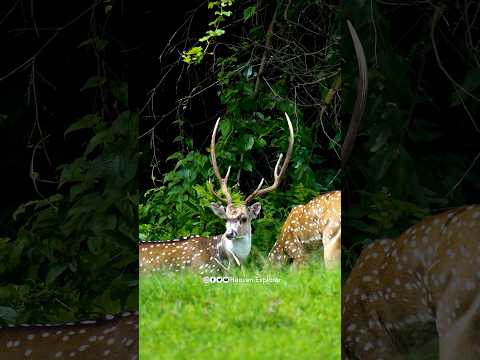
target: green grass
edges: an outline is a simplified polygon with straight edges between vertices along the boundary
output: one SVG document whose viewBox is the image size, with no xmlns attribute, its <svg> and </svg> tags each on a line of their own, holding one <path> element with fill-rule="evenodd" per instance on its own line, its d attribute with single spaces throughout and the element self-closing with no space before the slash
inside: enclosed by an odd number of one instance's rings
<svg viewBox="0 0 480 360">
<path fill-rule="evenodd" d="M 154 274 L 141 277 L 140 284 L 140 358 L 145 359 L 290 359 L 340 359 L 340 270 L 326 273 L 322 264 L 315 262 L 299 270 L 259 271 L 253 269 L 237 270 L 231 275 L 237 278 L 264 279 L 279 278 L 279 283 L 252 283 L 204 284 L 202 276 L 190 273 L 176 274 Z"/>
</svg>

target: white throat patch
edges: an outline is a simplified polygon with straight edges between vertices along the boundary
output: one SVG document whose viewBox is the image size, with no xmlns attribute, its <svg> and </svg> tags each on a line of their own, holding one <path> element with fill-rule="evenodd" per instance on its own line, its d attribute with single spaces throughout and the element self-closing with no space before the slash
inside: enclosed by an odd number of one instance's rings
<svg viewBox="0 0 480 360">
<path fill-rule="evenodd" d="M 251 235 L 244 235 L 242 236 L 238 236 L 233 239 L 229 239 L 223 236 L 223 243 L 226 249 L 232 252 L 240 259 L 242 263 L 246 260 L 251 250 Z"/>
</svg>

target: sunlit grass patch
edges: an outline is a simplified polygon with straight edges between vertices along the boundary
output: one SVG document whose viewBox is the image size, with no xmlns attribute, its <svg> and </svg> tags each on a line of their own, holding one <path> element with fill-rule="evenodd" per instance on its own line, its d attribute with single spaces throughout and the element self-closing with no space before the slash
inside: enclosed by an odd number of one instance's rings
<svg viewBox="0 0 480 360">
<path fill-rule="evenodd" d="M 191 273 L 175 274 L 156 274 L 142 277 L 140 287 L 140 309 L 141 313 L 140 342 L 140 358 L 153 359 L 308 359 L 340 359 L 340 271 L 326 272 L 321 264 L 313 263 L 299 270 L 286 269 L 279 271 L 269 270 L 259 271 L 253 268 L 243 270 L 237 269 L 230 275 L 228 283 L 205 283 L 203 276 Z"/>
</svg>

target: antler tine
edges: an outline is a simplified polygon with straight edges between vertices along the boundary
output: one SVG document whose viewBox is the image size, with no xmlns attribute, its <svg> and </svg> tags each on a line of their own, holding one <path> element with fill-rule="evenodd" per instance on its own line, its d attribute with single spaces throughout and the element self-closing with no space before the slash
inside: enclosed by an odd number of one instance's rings
<svg viewBox="0 0 480 360">
<path fill-rule="evenodd" d="M 289 138 L 289 144 L 286 156 L 279 173 L 278 169 L 281 161 L 283 157 L 283 154 L 280 154 L 279 158 L 276 164 L 274 171 L 274 183 L 270 186 L 266 188 L 262 189 L 261 188 L 265 179 L 262 179 L 259 185 L 253 193 L 248 196 L 244 203 L 248 204 L 253 198 L 261 196 L 276 189 L 285 173 L 292 154 L 294 141 L 294 133 L 292 124 L 290 119 L 287 113 L 285 113 L 286 118 L 288 123 L 290 137 Z"/>
<path fill-rule="evenodd" d="M 283 157 L 283 156 L 282 152 L 279 156 L 279 160 L 278 158 L 276 165 L 274 169 L 274 176 L 278 176 L 278 168 L 281 161 Z"/>
<path fill-rule="evenodd" d="M 231 168 L 230 166 L 229 166 L 225 177 L 223 179 L 220 173 L 217 163 L 215 150 L 216 136 L 217 131 L 220 120 L 220 118 L 218 118 L 215 125 L 212 136 L 211 141 L 210 149 L 211 155 L 211 161 L 214 172 L 219 182 L 222 193 L 224 194 L 228 205 L 232 203 L 232 198 L 227 186 L 227 183 Z M 213 191 L 213 194 L 218 197 L 217 193 Z M 210 189 L 213 190 L 212 186 Z"/>
<path fill-rule="evenodd" d="M 248 204 L 258 192 L 261 188 L 264 182 L 264 178 L 262 178 L 259 184 L 252 194 L 248 197 L 247 196 L 246 203 Z"/>
<path fill-rule="evenodd" d="M 357 86 L 357 95 L 349 126 L 341 150 L 341 166 L 344 168 L 350 156 L 360 127 L 363 114 L 364 114 L 367 96 L 368 86 L 368 70 L 364 50 L 361 42 L 355 29 L 349 20 L 347 20 L 348 27 L 354 46 L 355 53 L 357 58 L 358 68 L 359 74 Z"/>
</svg>

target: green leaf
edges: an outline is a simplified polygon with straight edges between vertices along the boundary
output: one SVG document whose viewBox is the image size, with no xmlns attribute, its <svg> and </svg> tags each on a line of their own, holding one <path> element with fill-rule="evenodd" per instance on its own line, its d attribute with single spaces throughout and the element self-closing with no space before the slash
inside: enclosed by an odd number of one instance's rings
<svg viewBox="0 0 480 360">
<path fill-rule="evenodd" d="M 90 128 L 97 124 L 99 120 L 99 117 L 95 114 L 88 114 L 68 127 L 66 131 L 64 132 L 64 136 L 65 136 L 69 133 L 82 129 Z"/>
<path fill-rule="evenodd" d="M 116 119 L 114 121 L 111 128 L 112 133 L 116 135 L 127 135 L 128 133 L 132 131 L 132 127 L 133 125 L 131 117 L 131 113 L 128 111 L 123 111 L 125 112 L 120 113 Z"/>
<path fill-rule="evenodd" d="M 176 152 L 174 153 L 168 157 L 167 157 L 166 161 L 177 159 L 181 159 L 183 156 L 184 155 L 180 152 Z"/>
<path fill-rule="evenodd" d="M 215 36 L 220 36 L 224 34 L 225 34 L 225 30 L 221 29 L 217 29 L 213 31 L 210 30 L 206 32 L 209 33 Z"/>
<path fill-rule="evenodd" d="M 375 138 L 375 142 L 371 148 L 370 149 L 371 152 L 376 152 L 386 144 L 389 139 L 391 135 L 391 131 L 390 128 L 386 128 L 385 131 L 379 133 L 377 137 Z"/>
<path fill-rule="evenodd" d="M 101 237 L 97 236 L 92 236 L 87 239 L 87 244 L 89 251 L 93 254 L 97 254 L 103 242 Z"/>
<path fill-rule="evenodd" d="M 94 38 L 90 38 L 82 42 L 78 45 L 78 49 L 79 48 L 89 45 L 93 45 L 95 48 L 95 49 L 99 51 L 105 48 L 108 43 L 108 41 L 104 39 Z"/>
<path fill-rule="evenodd" d="M 82 41 L 78 46 L 78 48 L 80 48 L 90 44 L 93 44 L 94 40 L 94 38 L 89 38 L 89 39 Z"/>
<path fill-rule="evenodd" d="M 197 47 L 193 47 L 187 51 L 183 51 L 181 57 L 182 55 L 182 61 L 183 61 L 189 64 L 192 63 L 196 64 L 200 63 L 203 58 L 204 54 L 204 50 L 202 47 L 196 46 Z"/>
<path fill-rule="evenodd" d="M 232 124 L 230 120 L 226 119 L 222 121 L 221 121 L 219 126 L 220 128 L 221 133 L 223 137 L 227 137 L 230 133 L 232 129 Z"/>
<path fill-rule="evenodd" d="M 88 156 L 97 146 L 104 143 L 111 135 L 111 131 L 109 130 L 105 130 L 95 135 L 90 141 L 85 151 L 84 156 Z"/>
<path fill-rule="evenodd" d="M 106 79 L 105 77 L 97 76 L 93 76 L 86 81 L 84 85 L 81 89 L 80 91 L 83 91 L 87 89 L 92 88 L 98 87 L 106 83 Z"/>
<path fill-rule="evenodd" d="M 97 51 L 101 51 L 102 50 L 108 45 L 108 41 L 104 39 L 97 39 L 95 42 L 95 47 Z"/>
<path fill-rule="evenodd" d="M 258 137 L 257 143 L 258 145 L 257 146 L 263 149 L 264 148 L 265 148 L 267 144 L 266 140 L 262 137 L 260 137 L 259 139 Z"/>
<path fill-rule="evenodd" d="M 222 10 L 218 11 L 215 11 L 215 15 L 223 16 L 227 16 L 227 17 L 231 16 L 232 12 L 233 11 L 229 11 Z"/>
<path fill-rule="evenodd" d="M 242 166 L 243 169 L 249 172 L 252 172 L 253 168 L 253 165 L 250 159 L 245 159 Z"/>
<path fill-rule="evenodd" d="M 47 274 L 46 281 L 46 285 L 50 284 L 55 281 L 55 279 L 63 273 L 67 267 L 67 265 L 65 264 L 59 264 L 51 266 Z"/>
<path fill-rule="evenodd" d="M 249 135 L 245 144 L 245 150 L 251 150 L 253 146 L 255 141 L 253 136 Z"/>
<path fill-rule="evenodd" d="M 476 68 L 475 68 L 468 71 L 463 82 L 463 86 L 469 91 L 473 91 L 480 87 L 480 69 Z"/>
<path fill-rule="evenodd" d="M 125 82 L 119 81 L 114 83 L 113 82 L 111 92 L 112 90 L 112 94 L 119 103 L 126 108 L 128 108 L 128 84 Z"/>
<path fill-rule="evenodd" d="M 243 17 L 244 21 L 246 21 L 252 17 L 255 14 L 256 10 L 256 5 L 248 7 L 243 11 Z"/>
</svg>

